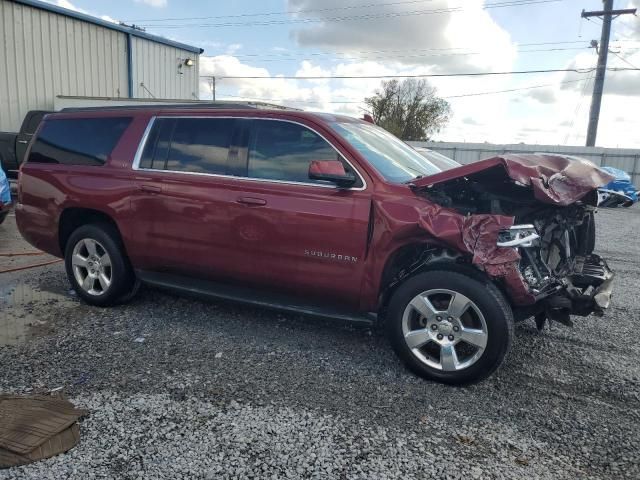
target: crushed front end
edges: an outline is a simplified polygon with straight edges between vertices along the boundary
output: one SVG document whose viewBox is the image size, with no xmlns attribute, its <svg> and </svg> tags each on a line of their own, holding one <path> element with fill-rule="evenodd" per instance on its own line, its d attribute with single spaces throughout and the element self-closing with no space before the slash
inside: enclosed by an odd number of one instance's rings
<svg viewBox="0 0 640 480">
<path fill-rule="evenodd" d="M 590 163 L 572 158 L 543 155 L 505 155 L 455 169 L 414 182 L 411 187 L 437 207 L 425 207 L 421 220 L 421 227 L 459 251 L 468 253 L 472 263 L 498 282 L 510 297 L 516 318 L 535 317 L 540 329 L 547 319 L 571 325 L 570 315 L 586 316 L 592 314 L 601 315 L 610 303 L 614 275 L 603 258 L 593 253 L 595 244 L 595 214 L 598 201 L 597 188 L 611 180 L 609 176 Z"/>
<path fill-rule="evenodd" d="M 501 232 L 498 242 L 500 247 L 517 249 L 520 256 L 518 269 L 529 291 L 535 298 L 534 304 L 517 308 L 515 313 L 522 317 L 535 316 L 540 328 L 547 318 L 571 326 L 570 315 L 586 316 L 591 314 L 602 315 L 610 303 L 614 275 L 603 258 L 593 253 L 595 229 L 593 207 L 581 203 L 561 209 L 551 209 L 543 214 L 537 212 L 537 218 L 529 224 L 517 225 Z"/>
</svg>

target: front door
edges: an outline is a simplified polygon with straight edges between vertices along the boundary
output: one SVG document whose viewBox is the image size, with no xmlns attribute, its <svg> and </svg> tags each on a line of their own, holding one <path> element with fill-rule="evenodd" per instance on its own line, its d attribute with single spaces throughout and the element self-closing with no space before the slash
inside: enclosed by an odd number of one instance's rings
<svg viewBox="0 0 640 480">
<path fill-rule="evenodd" d="M 244 179 L 236 179 L 231 186 L 234 200 L 230 220 L 234 246 L 246 260 L 240 273 L 243 277 L 266 288 L 294 293 L 302 298 L 310 298 L 357 307 L 364 269 L 371 199 L 362 177 L 327 140 L 313 130 L 301 124 L 285 121 L 264 119 L 249 121 L 248 150 Z M 308 175 L 309 163 L 314 160 L 340 160 L 358 179 L 351 189 L 341 189 L 330 183 L 310 180 Z"/>
</svg>

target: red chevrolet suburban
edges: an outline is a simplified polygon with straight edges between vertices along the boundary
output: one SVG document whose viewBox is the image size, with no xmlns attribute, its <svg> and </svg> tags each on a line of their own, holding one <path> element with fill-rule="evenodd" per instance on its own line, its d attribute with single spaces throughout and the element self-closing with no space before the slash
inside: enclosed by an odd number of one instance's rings
<svg viewBox="0 0 640 480">
<path fill-rule="evenodd" d="M 381 322 L 399 358 L 417 375 L 451 384 L 473 383 L 490 375 L 502 362 L 512 342 L 514 321 L 534 317 L 540 329 L 548 319 L 571 325 L 570 315 L 602 314 L 609 304 L 613 274 L 594 250 L 596 189 L 611 178 L 588 161 L 551 155 L 505 155 L 441 172 L 419 153 L 378 126 L 348 116 L 214 104 L 210 106 L 126 107 L 64 111 L 46 116 L 29 146 L 20 174 L 16 219 L 23 237 L 36 247 L 64 259 L 69 280 L 83 301 L 103 307 L 131 299 L 140 283 L 177 290 L 184 293 L 249 302 L 261 306 L 365 322 Z"/>
</svg>

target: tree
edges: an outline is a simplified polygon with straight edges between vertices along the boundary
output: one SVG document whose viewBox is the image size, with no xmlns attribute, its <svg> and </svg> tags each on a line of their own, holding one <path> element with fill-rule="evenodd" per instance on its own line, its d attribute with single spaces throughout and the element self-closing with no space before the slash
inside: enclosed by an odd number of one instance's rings
<svg viewBox="0 0 640 480">
<path fill-rule="evenodd" d="M 396 79 L 388 81 L 383 81 L 380 89 L 376 90 L 375 95 L 365 99 L 365 103 L 371 108 L 371 113 L 376 124 L 404 140 L 412 140 L 416 141 L 427 140 L 431 134 L 438 131 L 448 122 L 451 112 L 449 103 L 436 95 L 436 90 L 424 80 L 406 79 L 401 83 Z"/>
</svg>

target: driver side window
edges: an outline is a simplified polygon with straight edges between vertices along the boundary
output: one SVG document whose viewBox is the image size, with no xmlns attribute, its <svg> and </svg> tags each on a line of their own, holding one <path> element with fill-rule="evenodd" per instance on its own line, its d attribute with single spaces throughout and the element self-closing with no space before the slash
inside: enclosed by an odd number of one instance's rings
<svg viewBox="0 0 640 480">
<path fill-rule="evenodd" d="M 323 160 L 342 161 L 346 171 L 355 173 L 348 163 L 344 162 L 340 154 L 325 140 L 319 135 L 304 126 L 289 122 L 270 120 L 254 120 L 252 134 L 249 142 L 248 177 L 254 178 L 293 182 L 327 184 L 327 182 L 309 179 L 309 166 L 312 161 Z"/>
</svg>

